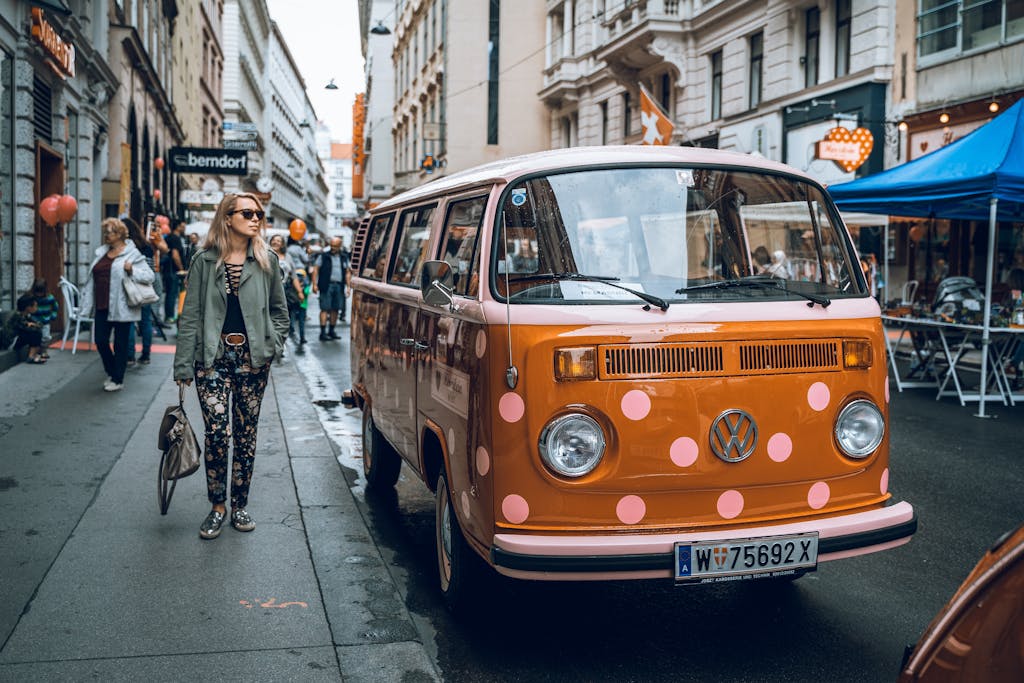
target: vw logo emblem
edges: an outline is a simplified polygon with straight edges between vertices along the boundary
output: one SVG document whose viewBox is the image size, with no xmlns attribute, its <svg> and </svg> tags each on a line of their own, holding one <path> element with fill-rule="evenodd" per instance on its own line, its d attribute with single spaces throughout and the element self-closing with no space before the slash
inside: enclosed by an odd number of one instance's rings
<svg viewBox="0 0 1024 683">
<path fill-rule="evenodd" d="M 722 413 L 712 424 L 709 437 L 711 449 L 721 460 L 731 463 L 739 462 L 749 457 L 754 451 L 757 441 L 757 426 L 754 420 L 747 412 L 736 409 L 731 409 Z"/>
</svg>

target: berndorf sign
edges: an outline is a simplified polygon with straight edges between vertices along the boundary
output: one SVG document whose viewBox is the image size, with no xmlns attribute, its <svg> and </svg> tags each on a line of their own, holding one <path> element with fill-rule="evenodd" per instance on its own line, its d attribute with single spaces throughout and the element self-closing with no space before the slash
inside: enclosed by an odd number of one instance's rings
<svg viewBox="0 0 1024 683">
<path fill-rule="evenodd" d="M 247 164 L 248 156 L 247 152 L 243 150 L 233 150 L 213 148 L 174 147 L 169 151 L 170 171 L 182 173 L 199 173 L 215 175 L 235 175 L 244 176 L 248 174 Z"/>
</svg>

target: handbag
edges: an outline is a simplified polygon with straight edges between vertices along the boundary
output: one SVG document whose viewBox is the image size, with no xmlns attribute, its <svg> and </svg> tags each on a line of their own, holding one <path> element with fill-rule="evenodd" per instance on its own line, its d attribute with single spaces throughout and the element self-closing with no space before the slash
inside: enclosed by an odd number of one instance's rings
<svg viewBox="0 0 1024 683">
<path fill-rule="evenodd" d="M 129 276 L 125 276 L 122 280 L 125 293 L 129 306 L 133 308 L 148 304 L 156 303 L 160 299 L 151 283 L 147 284 L 139 283 Z"/>
<path fill-rule="evenodd" d="M 166 515 L 178 479 L 188 476 L 196 472 L 200 465 L 200 447 L 194 432 L 190 425 L 183 406 L 184 386 L 179 384 L 179 403 L 166 408 L 160 427 L 158 438 L 158 448 L 162 453 L 158 471 L 158 496 L 161 515 Z"/>
</svg>

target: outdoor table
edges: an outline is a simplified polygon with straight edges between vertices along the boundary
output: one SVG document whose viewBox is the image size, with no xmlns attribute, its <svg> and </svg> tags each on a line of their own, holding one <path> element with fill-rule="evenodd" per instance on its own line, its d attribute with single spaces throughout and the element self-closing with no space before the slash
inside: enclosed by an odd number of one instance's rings
<svg viewBox="0 0 1024 683">
<path fill-rule="evenodd" d="M 956 369 L 974 342 L 981 340 L 985 328 L 981 325 L 954 323 L 925 318 L 899 317 L 882 315 L 883 324 L 901 330 L 894 343 L 886 334 L 887 352 L 898 392 L 907 388 L 924 387 L 937 389 L 937 400 L 946 396 L 956 396 L 963 407 L 969 401 L 980 401 L 981 392 L 966 392 Z M 1016 405 L 1016 401 L 1024 401 L 1024 392 L 1014 393 L 1005 365 L 1019 345 L 1024 342 L 1024 328 L 1004 327 L 990 327 L 988 377 L 986 383 L 986 397 L 1000 398 L 1004 405 Z M 895 357 L 896 349 L 909 332 L 914 349 L 914 356 L 917 361 L 905 376 L 901 376 Z M 930 336 L 939 341 L 938 345 L 923 343 L 921 338 Z M 940 374 L 935 365 L 945 362 L 945 372 Z M 915 380 L 914 375 L 919 369 L 923 377 Z M 930 370 L 933 380 L 927 379 Z"/>
</svg>

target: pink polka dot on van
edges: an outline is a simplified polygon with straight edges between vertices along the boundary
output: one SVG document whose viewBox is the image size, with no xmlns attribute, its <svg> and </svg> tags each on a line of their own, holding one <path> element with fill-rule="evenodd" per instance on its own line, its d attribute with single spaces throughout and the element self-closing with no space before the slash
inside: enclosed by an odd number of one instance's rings
<svg viewBox="0 0 1024 683">
<path fill-rule="evenodd" d="M 695 440 L 689 437 L 681 437 L 674 440 L 670 447 L 670 457 L 673 463 L 679 467 L 688 467 L 692 465 L 697 461 L 699 453 L 698 445 Z"/>
<path fill-rule="evenodd" d="M 643 419 L 648 415 L 651 409 L 651 402 L 650 398 L 645 392 L 638 390 L 631 390 L 624 395 L 621 401 L 621 409 L 623 413 L 628 419 L 636 421 Z"/>
<path fill-rule="evenodd" d="M 499 413 L 504 421 L 514 423 L 520 420 L 525 413 L 525 404 L 522 398 L 517 394 L 513 392 L 507 392 L 499 399 Z"/>
<path fill-rule="evenodd" d="M 726 519 L 732 519 L 738 516 L 742 512 L 744 505 L 744 499 L 741 493 L 735 490 L 729 490 L 722 493 L 719 497 L 717 503 L 717 510 L 720 516 Z"/>
<path fill-rule="evenodd" d="M 621 498 L 616 507 L 616 513 L 619 520 L 625 524 L 635 524 L 642 520 L 646 513 L 646 505 L 641 497 L 634 495 L 628 495 Z"/>
<path fill-rule="evenodd" d="M 528 518 L 529 514 L 529 506 L 526 500 L 522 496 L 515 494 L 510 494 L 503 499 L 502 504 L 502 513 L 509 522 L 515 524 L 520 524 Z"/>
<path fill-rule="evenodd" d="M 825 410 L 828 406 L 830 399 L 830 392 L 826 384 L 822 382 L 816 382 L 808 389 L 807 396 L 807 400 L 810 407 L 814 410 L 819 412 Z"/>
<path fill-rule="evenodd" d="M 786 433 L 775 433 L 769 439 L 767 445 L 767 449 L 770 459 L 779 463 L 783 462 L 789 458 L 792 453 L 793 444 L 791 439 Z"/>
<path fill-rule="evenodd" d="M 480 476 L 486 476 L 490 469 L 490 457 L 488 451 L 482 446 L 477 448 L 476 453 L 476 468 Z"/>
<path fill-rule="evenodd" d="M 815 510 L 820 509 L 828 503 L 830 496 L 830 489 L 827 483 L 819 481 L 812 485 L 808 491 L 807 500 L 810 507 Z"/>
</svg>

